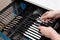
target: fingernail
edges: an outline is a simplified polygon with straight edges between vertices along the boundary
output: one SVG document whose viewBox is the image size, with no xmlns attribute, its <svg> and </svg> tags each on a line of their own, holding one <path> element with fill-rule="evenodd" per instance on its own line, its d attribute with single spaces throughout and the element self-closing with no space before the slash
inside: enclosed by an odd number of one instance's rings
<svg viewBox="0 0 60 40">
<path fill-rule="evenodd" d="M 40 32 L 40 29 L 39 30 Z"/>
</svg>

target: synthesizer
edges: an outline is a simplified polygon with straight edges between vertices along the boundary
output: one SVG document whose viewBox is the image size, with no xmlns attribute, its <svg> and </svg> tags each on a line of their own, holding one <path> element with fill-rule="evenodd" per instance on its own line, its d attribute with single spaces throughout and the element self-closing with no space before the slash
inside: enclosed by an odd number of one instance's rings
<svg viewBox="0 0 60 40">
<path fill-rule="evenodd" d="M 11 3 L 8 7 L 7 9 L 7 7 L 3 10 L 1 11 L 0 18 L 0 32 L 6 36 L 8 36 L 6 37 L 11 39 L 9 40 L 50 40 L 50 39 L 43 36 L 41 34 L 39 31 L 41 31 L 37 28 L 42 25 L 47 27 L 50 26 L 55 29 L 58 33 L 60 32 L 59 29 L 59 22 L 56 21 L 58 20 L 52 20 L 48 22 L 48 23 L 43 20 L 40 19 L 40 18 L 45 12 L 50 11 L 44 8 L 40 7 L 39 7 L 30 3 L 29 3 L 25 1 L 15 1 Z M 11 7 L 12 5 L 12 9 Z M 10 9 L 9 10 L 9 8 L 10 8 Z M 23 36 L 24 36 L 24 37 L 23 38 Z M 25 39 L 25 37 L 26 37 L 26 38 Z M 5 40 L 5 39 L 4 38 L 4 40 Z"/>
</svg>

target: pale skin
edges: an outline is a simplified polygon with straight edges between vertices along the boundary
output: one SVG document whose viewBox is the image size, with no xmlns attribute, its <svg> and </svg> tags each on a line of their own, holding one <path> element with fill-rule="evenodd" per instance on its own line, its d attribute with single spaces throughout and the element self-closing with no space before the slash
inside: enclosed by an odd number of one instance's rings
<svg viewBox="0 0 60 40">
<path fill-rule="evenodd" d="M 45 36 L 51 39 L 52 40 L 60 40 L 60 34 L 59 34 L 51 27 L 40 26 L 39 28 L 41 33 Z M 46 21 L 54 19 L 60 18 L 60 10 L 55 10 L 57 11 L 49 11 L 43 14 L 41 17 L 42 20 L 46 20 Z"/>
</svg>

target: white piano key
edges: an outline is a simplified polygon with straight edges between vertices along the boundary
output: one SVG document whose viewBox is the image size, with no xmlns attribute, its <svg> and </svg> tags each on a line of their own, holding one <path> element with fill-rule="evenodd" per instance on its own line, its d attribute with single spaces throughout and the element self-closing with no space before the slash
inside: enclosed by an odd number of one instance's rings
<svg viewBox="0 0 60 40">
<path fill-rule="evenodd" d="M 9 15 L 8 16 L 10 20 L 10 22 L 13 18 L 11 14 Z"/>
<path fill-rule="evenodd" d="M 34 19 L 36 20 L 40 19 L 38 18 Z"/>
<path fill-rule="evenodd" d="M 42 23 L 42 21 L 38 20 L 37 21 L 37 22 Z"/>
<path fill-rule="evenodd" d="M 14 20 L 10 23 L 15 24 L 19 22 Z"/>
<path fill-rule="evenodd" d="M 1 17 L 1 21 L 6 21 L 4 16 L 0 15 Z"/>
<path fill-rule="evenodd" d="M 3 29 L 6 31 L 8 29 Z"/>
<path fill-rule="evenodd" d="M 10 22 L 8 22 L 4 19 L 3 21 L 6 22 L 4 24 L 6 25 Z"/>
<path fill-rule="evenodd" d="M 33 24 L 39 26 L 41 24 L 35 23 Z"/>
<path fill-rule="evenodd" d="M 19 16 L 15 18 L 20 19 L 23 17 Z"/>
<path fill-rule="evenodd" d="M 33 32 L 30 31 L 31 33 L 39 37 L 40 37 L 42 36 L 38 35 L 39 33 L 34 30 L 30 28 L 27 30 L 32 30 Z M 35 32 L 37 33 L 34 33 Z"/>
<path fill-rule="evenodd" d="M 36 25 L 32 24 L 32 26 L 38 29 L 38 27 Z"/>
<path fill-rule="evenodd" d="M 0 14 L 5 17 L 6 17 L 5 13 Z"/>
<path fill-rule="evenodd" d="M 15 17 L 12 13 L 11 16 L 12 18 L 16 18 Z"/>
<path fill-rule="evenodd" d="M 38 31 L 38 29 L 33 26 L 31 26 L 35 28 L 34 29 Z"/>
<path fill-rule="evenodd" d="M 39 19 L 41 18 L 40 16 Z"/>
<path fill-rule="evenodd" d="M 10 25 L 9 28 L 7 25 L 6 28 L 10 29 Z"/>
<path fill-rule="evenodd" d="M 9 26 L 13 26 L 15 24 L 11 24 L 10 22 Z"/>
<path fill-rule="evenodd" d="M 11 28 L 14 26 L 12 25 L 7 25 Z"/>
<path fill-rule="evenodd" d="M 0 21 L 2 21 L 2 18 L 0 16 Z"/>
<path fill-rule="evenodd" d="M 37 31 L 39 30 L 32 26 L 29 27 Z"/>
<path fill-rule="evenodd" d="M 9 27 L 10 26 L 10 22 L 7 26 Z"/>
<path fill-rule="evenodd" d="M 38 39 L 41 38 L 36 36 L 38 35 L 33 32 L 29 30 L 26 31 L 31 33 L 28 35 L 31 35 L 36 38 Z"/>
<path fill-rule="evenodd" d="M 3 19 L 7 21 L 8 24 L 9 20 L 6 18 L 7 16 L 6 17 L 2 16 L 0 17 L 5 18 Z"/>
<path fill-rule="evenodd" d="M 7 27 L 4 29 L 8 29 L 6 30 L 11 29 L 10 27 L 8 28 Z"/>
<path fill-rule="evenodd" d="M 10 23 L 11 24 L 15 23 L 14 22 L 14 21 Z"/>
<path fill-rule="evenodd" d="M 34 37 L 29 36 L 29 33 L 28 35 L 26 34 L 24 32 L 24 35 L 33 40 L 37 40 L 33 38 Z"/>
<path fill-rule="evenodd" d="M 0 29 L 2 29 L 3 28 L 0 24 Z"/>
<path fill-rule="evenodd" d="M 8 18 L 10 21 L 15 18 L 15 16 L 11 14 L 7 16 L 10 18 Z"/>
<path fill-rule="evenodd" d="M 11 24 L 15 25 L 17 23 L 13 22 Z"/>
<path fill-rule="evenodd" d="M 9 21 L 6 17 L 5 20 L 7 20 L 7 25 L 9 22 Z"/>
<path fill-rule="evenodd" d="M 37 34 L 31 31 L 30 30 L 29 28 L 27 31 L 28 32 L 29 32 L 35 36 L 37 37 Z M 38 38 L 39 38 L 39 37 L 38 36 Z"/>
<path fill-rule="evenodd" d="M 41 17 L 37 17 L 39 18 L 36 18 L 36 20 L 40 20 Z"/>
<path fill-rule="evenodd" d="M 4 20 L 0 21 L 6 25 L 6 21 Z"/>
<path fill-rule="evenodd" d="M 4 23 L 6 22 L 2 21 L 1 22 L 5 25 Z"/>
<path fill-rule="evenodd" d="M 7 18 L 11 21 L 14 17 L 15 18 L 14 14 L 13 17 L 10 13 Z"/>
<path fill-rule="evenodd" d="M 36 35 L 31 34 L 31 33 L 28 29 L 28 33 L 27 31 L 24 33 L 28 34 L 37 39 L 41 39 L 40 38 L 35 36 Z M 30 32 L 30 33 L 29 34 L 29 32 Z"/>
<path fill-rule="evenodd" d="M 10 27 L 5 27 L 8 28 Z"/>
<path fill-rule="evenodd" d="M 12 22 L 17 23 L 18 23 L 19 20 L 15 21 Z"/>
<path fill-rule="evenodd" d="M 8 15 L 6 18 L 8 21 L 9 23 L 10 20 L 8 19 L 10 19 Z"/>
<path fill-rule="evenodd" d="M 1 20 L 5 22 L 4 24 L 7 25 L 8 24 L 6 20 L 5 19 Z"/>
<path fill-rule="evenodd" d="M 0 16 L 0 17 L 4 19 L 5 17 L 1 15 Z"/>
<path fill-rule="evenodd" d="M 11 19 L 8 15 L 8 17 L 6 17 L 9 21 L 10 23 Z"/>
<path fill-rule="evenodd" d="M 38 33 L 39 29 L 37 32 L 35 29 L 33 29 L 30 27 L 29 29 L 37 33 L 38 35 L 39 31 Z"/>
</svg>

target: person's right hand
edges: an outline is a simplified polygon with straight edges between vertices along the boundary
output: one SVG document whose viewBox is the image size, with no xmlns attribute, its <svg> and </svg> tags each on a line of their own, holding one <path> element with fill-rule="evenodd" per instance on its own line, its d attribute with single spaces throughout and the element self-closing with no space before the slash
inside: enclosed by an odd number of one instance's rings
<svg viewBox="0 0 60 40">
<path fill-rule="evenodd" d="M 52 19 L 56 19 L 60 17 L 60 10 L 55 10 L 57 11 L 48 11 L 41 16 L 41 19 L 45 20 Z"/>
<path fill-rule="evenodd" d="M 41 33 L 43 34 L 41 35 L 45 35 L 43 36 L 50 38 L 52 40 L 60 40 L 60 34 L 59 34 L 51 27 L 40 26 L 39 28 Z"/>
</svg>

